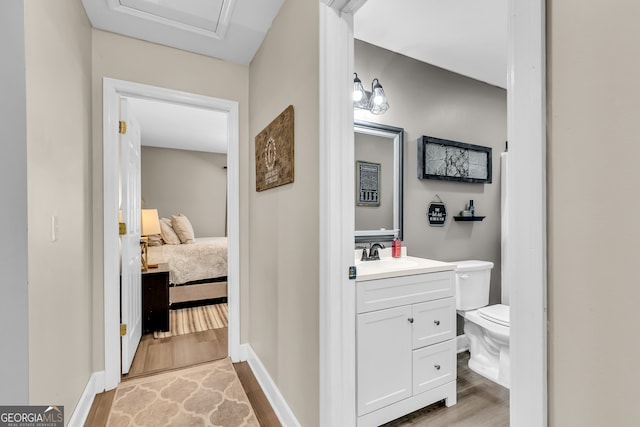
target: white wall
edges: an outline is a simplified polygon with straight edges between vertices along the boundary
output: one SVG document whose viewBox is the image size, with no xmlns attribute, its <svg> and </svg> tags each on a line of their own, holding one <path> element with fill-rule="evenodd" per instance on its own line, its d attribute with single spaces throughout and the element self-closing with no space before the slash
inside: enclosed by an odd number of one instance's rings
<svg viewBox="0 0 640 427">
<path fill-rule="evenodd" d="M 62 404 L 68 415 L 72 412 L 92 373 L 92 291 L 91 210 L 92 202 L 90 169 L 91 155 L 91 31 L 89 22 L 80 1 L 24 2 L 27 114 L 29 301 L 29 399 L 31 404 Z M 57 217 L 57 239 L 52 241 L 51 229 L 52 217 Z"/>
<path fill-rule="evenodd" d="M 29 399 L 29 339 L 27 265 L 27 147 L 24 33 L 24 8 L 22 0 L 7 0 L 0 3 L 0 56 L 4 59 L 0 72 L 0 126 L 3 130 L 0 161 L 0 224 L 4 224 L 3 237 L 0 241 L 0 269 L 3 275 L 0 293 L 0 340 L 3 344 L 2 359 L 0 366 L 0 404 L 27 404 Z"/>
<path fill-rule="evenodd" d="M 595 0 L 587 3 L 577 0 L 547 1 L 548 93 L 548 222 L 549 379 L 549 423 L 551 427 L 574 426 L 588 427 L 637 425 L 640 415 L 637 387 L 640 380 L 638 326 L 638 306 L 640 291 L 636 270 L 640 256 L 639 188 L 640 130 L 640 58 L 638 54 L 640 3 L 633 0 Z"/>
<path fill-rule="evenodd" d="M 377 77 L 383 86 L 391 107 L 385 114 L 378 116 L 356 109 L 355 118 L 405 128 L 404 163 L 404 242 L 410 255 L 446 261 L 477 259 L 494 262 L 491 284 L 491 303 L 500 302 L 500 226 L 501 222 L 500 199 L 500 153 L 504 150 L 507 132 L 506 91 L 502 89 L 409 58 L 361 41 L 355 40 L 355 70 L 366 86 Z M 424 135 L 492 147 L 493 183 L 481 184 L 417 179 L 417 139 Z M 438 194 L 447 206 L 447 219 L 444 227 L 429 227 L 426 214 L 428 205 Z M 455 222 L 452 217 L 462 211 L 470 199 L 474 200 L 476 215 L 487 216 L 482 222 Z"/>
<path fill-rule="evenodd" d="M 319 421 L 319 201 L 319 5 L 316 1 L 286 0 L 250 66 L 250 131 L 251 139 L 250 162 L 251 178 L 248 188 L 250 192 L 250 225 L 251 229 L 250 252 L 250 343 L 300 422 L 305 427 L 317 426 Z M 255 192 L 255 136 L 283 111 L 289 105 L 293 105 L 295 118 L 295 183 L 260 192 Z"/>
<path fill-rule="evenodd" d="M 181 213 L 187 216 L 193 227 L 196 237 L 226 236 L 226 193 L 227 175 L 225 167 L 227 163 L 227 154 L 202 152 L 143 146 L 141 153 L 141 185 L 144 208 L 157 208 L 160 216 L 168 218 L 172 215 Z"/>
</svg>

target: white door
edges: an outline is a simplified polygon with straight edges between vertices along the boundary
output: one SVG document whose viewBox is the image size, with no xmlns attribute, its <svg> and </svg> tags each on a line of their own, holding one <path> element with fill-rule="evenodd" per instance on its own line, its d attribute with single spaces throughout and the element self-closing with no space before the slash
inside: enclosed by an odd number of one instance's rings
<svg viewBox="0 0 640 427">
<path fill-rule="evenodd" d="M 128 373 L 141 337 L 142 323 L 141 280 L 141 250 L 140 243 L 141 231 L 140 227 L 141 219 L 141 180 L 140 176 L 141 162 L 140 155 L 141 135 L 139 123 L 132 117 L 128 111 L 126 99 L 121 98 L 120 105 L 120 120 L 126 123 L 126 130 L 120 134 L 120 210 L 122 214 L 122 220 L 126 225 L 126 233 L 121 236 L 121 323 L 126 325 L 126 332 L 121 338 L 121 366 L 123 375 Z"/>
<path fill-rule="evenodd" d="M 411 306 L 402 306 L 357 315 L 357 411 L 358 417 L 411 396 L 412 392 L 412 358 L 411 343 L 412 339 Z"/>
</svg>

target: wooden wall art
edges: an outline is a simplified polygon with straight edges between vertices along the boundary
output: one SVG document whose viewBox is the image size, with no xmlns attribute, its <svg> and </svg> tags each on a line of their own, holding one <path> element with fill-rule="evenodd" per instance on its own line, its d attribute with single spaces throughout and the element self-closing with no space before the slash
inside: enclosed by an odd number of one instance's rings
<svg viewBox="0 0 640 427">
<path fill-rule="evenodd" d="M 279 186 L 294 182 L 294 110 L 292 105 L 290 105 L 262 131 L 255 138 L 256 184 L 256 191 L 262 191 Z"/>
</svg>

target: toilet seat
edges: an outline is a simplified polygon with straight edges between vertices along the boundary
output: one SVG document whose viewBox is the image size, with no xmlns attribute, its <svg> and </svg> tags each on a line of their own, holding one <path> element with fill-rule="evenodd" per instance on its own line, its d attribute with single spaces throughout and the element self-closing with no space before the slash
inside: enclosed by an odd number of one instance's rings
<svg viewBox="0 0 640 427">
<path fill-rule="evenodd" d="M 479 316 L 486 320 L 506 327 L 510 327 L 510 311 L 509 306 L 501 304 L 491 305 L 477 309 Z"/>
</svg>

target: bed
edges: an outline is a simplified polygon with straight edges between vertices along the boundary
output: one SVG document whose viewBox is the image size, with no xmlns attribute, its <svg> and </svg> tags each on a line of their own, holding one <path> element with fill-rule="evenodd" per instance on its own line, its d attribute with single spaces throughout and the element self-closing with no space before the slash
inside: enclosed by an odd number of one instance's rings
<svg viewBox="0 0 640 427">
<path fill-rule="evenodd" d="M 196 306 L 198 302 L 227 297 L 227 237 L 203 237 L 195 239 L 194 243 L 184 244 L 166 244 L 159 246 L 150 246 L 148 256 L 150 264 L 167 263 L 170 271 L 170 306 L 190 304 Z"/>
</svg>

